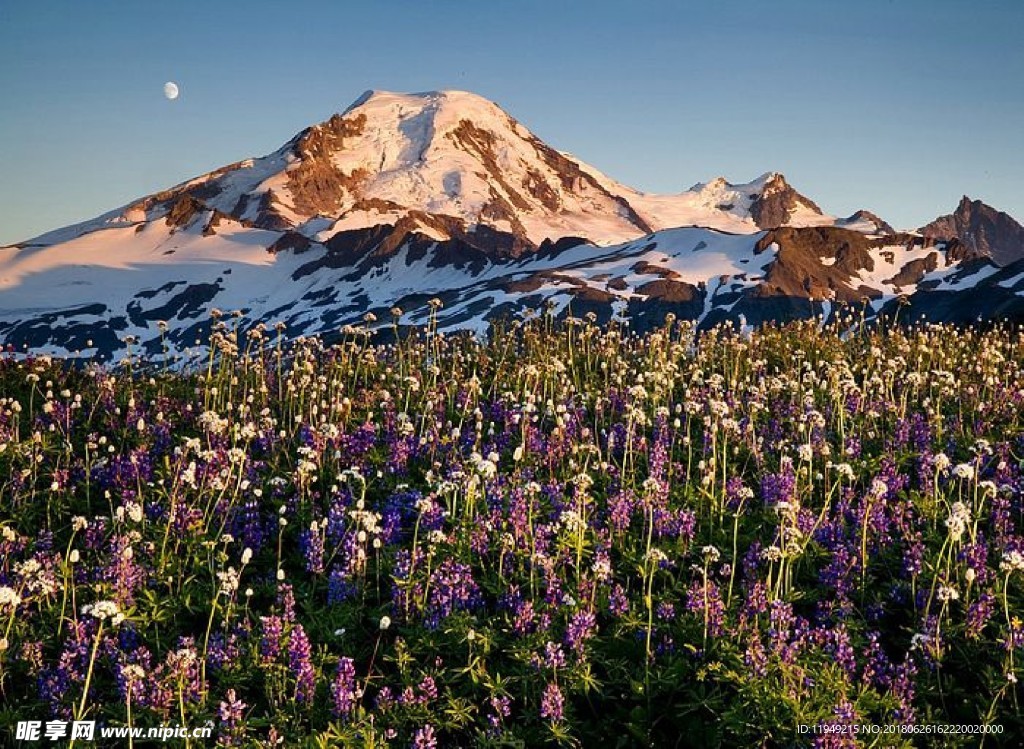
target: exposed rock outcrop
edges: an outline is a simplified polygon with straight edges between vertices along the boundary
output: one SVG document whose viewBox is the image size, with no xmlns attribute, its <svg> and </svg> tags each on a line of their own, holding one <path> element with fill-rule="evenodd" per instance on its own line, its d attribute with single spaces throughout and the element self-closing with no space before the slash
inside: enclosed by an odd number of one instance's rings
<svg viewBox="0 0 1024 749">
<path fill-rule="evenodd" d="M 927 237 L 943 240 L 958 240 L 969 253 L 991 258 L 997 265 L 1005 266 L 1024 258 L 1024 227 L 1007 214 L 997 210 L 979 200 L 963 196 L 955 211 L 951 214 L 941 216 L 920 229 L 921 234 Z"/>
<path fill-rule="evenodd" d="M 801 207 L 815 214 L 822 215 L 822 211 L 813 201 L 799 193 L 787 183 L 783 175 L 776 173 L 768 178 L 760 195 L 756 197 L 750 208 L 751 215 L 758 227 L 765 229 L 773 229 L 787 224 L 793 216 Z"/>
</svg>

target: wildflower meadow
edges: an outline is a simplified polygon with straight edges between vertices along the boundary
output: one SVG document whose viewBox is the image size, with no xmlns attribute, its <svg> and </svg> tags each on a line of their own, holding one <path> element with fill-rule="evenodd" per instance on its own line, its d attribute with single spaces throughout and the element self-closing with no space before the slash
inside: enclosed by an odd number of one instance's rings
<svg viewBox="0 0 1024 749">
<path fill-rule="evenodd" d="M 180 745 L 238 747 L 1018 746 L 1024 736 L 1024 501 L 1024 335 L 1019 329 L 808 321 L 744 331 L 727 326 L 701 331 L 671 316 L 649 333 L 549 314 L 494 325 L 488 338 L 404 326 L 398 308 L 391 319 L 343 329 L 334 340 L 288 337 L 282 326 L 244 328 L 239 317 L 216 319 L 208 356 L 188 364 L 130 353 L 117 365 L 10 354 L 0 358 L 0 726 L 7 743 L 18 720 L 94 720 L 108 726 L 213 725 L 214 738 Z M 859 736 L 836 728 L 872 723 L 889 730 Z"/>
</svg>

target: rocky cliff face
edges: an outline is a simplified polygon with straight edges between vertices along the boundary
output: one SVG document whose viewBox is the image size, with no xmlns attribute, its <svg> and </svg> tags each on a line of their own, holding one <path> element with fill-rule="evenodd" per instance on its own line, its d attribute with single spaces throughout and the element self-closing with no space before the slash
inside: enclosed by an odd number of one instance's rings
<svg viewBox="0 0 1024 749">
<path fill-rule="evenodd" d="M 775 173 L 768 178 L 760 194 L 754 199 L 749 212 L 760 229 L 772 229 L 789 224 L 793 218 L 802 213 L 819 216 L 823 216 L 821 209 L 811 200 L 797 192 L 785 179 L 783 175 Z"/>
<path fill-rule="evenodd" d="M 941 240 L 958 240 L 970 254 L 991 258 L 997 265 L 1006 266 L 1024 258 L 1024 227 L 1007 214 L 993 208 L 980 201 L 964 196 L 953 213 L 939 217 L 919 230 L 923 236 Z"/>
</svg>

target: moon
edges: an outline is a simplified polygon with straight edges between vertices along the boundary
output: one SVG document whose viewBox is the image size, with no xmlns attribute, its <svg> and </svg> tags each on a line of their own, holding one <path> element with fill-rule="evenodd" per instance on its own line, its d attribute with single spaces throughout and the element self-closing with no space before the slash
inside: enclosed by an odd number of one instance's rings
<svg viewBox="0 0 1024 749">
<path fill-rule="evenodd" d="M 175 100 L 179 95 L 179 88 L 176 83 L 169 81 L 164 84 L 163 89 L 164 96 L 169 100 Z"/>
</svg>

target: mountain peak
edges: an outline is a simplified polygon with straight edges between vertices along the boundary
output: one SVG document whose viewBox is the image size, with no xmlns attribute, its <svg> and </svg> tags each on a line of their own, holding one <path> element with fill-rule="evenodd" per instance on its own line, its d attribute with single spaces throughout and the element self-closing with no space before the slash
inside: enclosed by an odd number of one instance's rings
<svg viewBox="0 0 1024 749">
<path fill-rule="evenodd" d="M 763 189 L 773 188 L 782 189 L 789 186 L 783 173 L 775 171 L 771 171 L 763 174 L 754 181 L 754 184 L 760 184 Z"/>
<path fill-rule="evenodd" d="M 544 241 L 576 236 L 603 245 L 626 241 L 660 229 L 682 226 L 703 226 L 738 234 L 785 225 L 804 226 L 834 223 L 810 200 L 792 188 L 782 173 L 771 171 L 748 183 L 732 183 L 721 177 L 676 195 L 647 194 L 625 186 L 565 152 L 550 147 L 493 102 L 477 94 L 456 89 L 406 93 L 370 89 L 359 96 L 343 111 L 302 131 L 270 155 L 231 164 L 54 235 L 36 238 L 47 242 L 116 225 L 137 225 L 165 217 L 183 196 L 197 200 L 195 207 L 216 211 L 252 228 L 296 232 L 314 242 L 326 242 L 341 231 L 411 223 L 438 241 L 472 232 L 502 232 L 519 238 L 515 254 L 540 246 Z"/>
<path fill-rule="evenodd" d="M 945 241 L 956 239 L 972 254 L 990 258 L 998 265 L 1005 266 L 1024 258 L 1024 227 L 1009 215 L 994 208 L 981 201 L 963 195 L 954 212 L 937 218 L 919 230 L 925 237 Z"/>
<path fill-rule="evenodd" d="M 816 203 L 798 192 L 788 183 L 781 172 L 768 172 L 753 182 L 760 185 L 760 193 L 752 203 L 750 213 L 759 228 L 770 229 L 789 224 L 798 223 L 804 225 L 813 225 L 833 222 L 832 217 L 825 216 Z"/>
<path fill-rule="evenodd" d="M 511 119 L 499 106 L 489 99 L 471 92 L 459 90 L 440 90 L 410 93 L 405 93 L 382 90 L 367 90 L 343 111 L 342 116 L 363 113 L 370 119 L 381 118 L 385 121 L 391 120 L 395 117 L 406 118 L 416 114 L 426 112 L 435 117 L 441 114 L 448 120 L 466 119 L 485 118 Z"/>
<path fill-rule="evenodd" d="M 961 199 L 952 213 L 948 213 L 921 227 L 919 231 L 927 238 L 942 241 L 957 240 L 973 254 L 991 258 L 996 265 L 1008 265 L 1024 258 L 1024 227 L 1008 214 L 998 210 L 979 200 L 975 200 L 965 195 Z"/>
<path fill-rule="evenodd" d="M 835 225 L 870 235 L 891 235 L 896 234 L 895 229 L 887 222 L 871 211 L 861 209 L 845 219 L 838 219 Z"/>
</svg>

